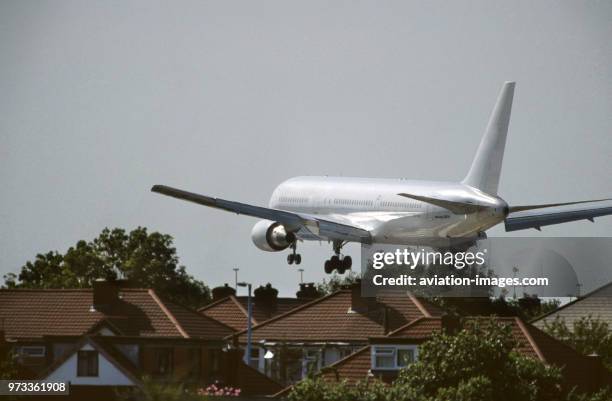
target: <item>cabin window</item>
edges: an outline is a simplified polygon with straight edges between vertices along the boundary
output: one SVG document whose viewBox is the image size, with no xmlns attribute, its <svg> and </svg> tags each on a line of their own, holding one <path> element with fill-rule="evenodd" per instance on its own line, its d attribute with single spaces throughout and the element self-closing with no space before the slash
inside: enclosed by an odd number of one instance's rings
<svg viewBox="0 0 612 401">
<path fill-rule="evenodd" d="M 82 377 L 98 377 L 98 352 L 93 350 L 84 350 L 78 351 L 77 360 L 77 376 Z"/>
</svg>

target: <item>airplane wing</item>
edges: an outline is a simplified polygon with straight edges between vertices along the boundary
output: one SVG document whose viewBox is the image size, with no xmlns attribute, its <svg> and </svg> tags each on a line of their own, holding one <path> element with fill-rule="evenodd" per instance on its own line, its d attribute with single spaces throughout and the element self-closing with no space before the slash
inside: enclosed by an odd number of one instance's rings
<svg viewBox="0 0 612 401">
<path fill-rule="evenodd" d="M 154 185 L 150 191 L 206 206 L 245 215 L 278 222 L 284 225 L 288 230 L 297 231 L 299 236 L 306 236 L 310 239 L 324 239 L 367 243 L 371 243 L 371 235 L 369 231 L 349 225 L 319 218 L 312 215 L 285 211 L 246 204 L 198 194 L 162 185 Z"/>
<path fill-rule="evenodd" d="M 582 202 L 574 202 L 563 205 L 541 205 L 541 207 L 531 207 L 527 206 L 521 207 L 517 207 L 515 212 L 511 209 L 509 216 L 505 220 L 505 228 L 507 232 L 532 228 L 539 230 L 543 226 L 551 225 L 580 220 L 588 220 L 593 221 L 594 218 L 612 214 L 612 203 L 608 202 L 602 202 L 598 205 L 594 205 L 578 207 L 568 207 L 566 206 L 582 203 L 590 203 L 592 201 L 584 201 Z"/>
</svg>

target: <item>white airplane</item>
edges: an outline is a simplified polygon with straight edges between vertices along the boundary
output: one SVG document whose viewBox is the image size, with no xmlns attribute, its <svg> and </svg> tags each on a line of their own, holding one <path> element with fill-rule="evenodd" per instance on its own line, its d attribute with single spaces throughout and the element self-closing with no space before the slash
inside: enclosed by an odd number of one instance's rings
<svg viewBox="0 0 612 401">
<path fill-rule="evenodd" d="M 612 214 L 612 204 L 603 202 L 611 199 L 510 207 L 497 193 L 514 91 L 515 82 L 506 82 L 503 86 L 468 174 L 462 182 L 440 182 L 397 179 L 331 177 L 294 177 L 280 184 L 273 192 L 268 207 L 263 207 L 201 195 L 161 185 L 152 186 L 152 191 L 207 206 L 262 219 L 252 229 L 251 239 L 260 250 L 276 252 L 291 248 L 287 259 L 289 264 L 301 262 L 301 256 L 296 252 L 298 239 L 332 242 L 334 256 L 325 262 L 325 272 L 330 273 L 337 269 L 340 274 L 351 268 L 352 258 L 341 254 L 342 247 L 350 241 L 365 244 L 379 243 L 429 246 L 440 249 L 459 250 L 472 245 L 479 239 L 487 237 L 484 231 L 504 221 L 506 231 L 520 230 L 585 219 L 593 221 L 594 217 Z"/>
</svg>

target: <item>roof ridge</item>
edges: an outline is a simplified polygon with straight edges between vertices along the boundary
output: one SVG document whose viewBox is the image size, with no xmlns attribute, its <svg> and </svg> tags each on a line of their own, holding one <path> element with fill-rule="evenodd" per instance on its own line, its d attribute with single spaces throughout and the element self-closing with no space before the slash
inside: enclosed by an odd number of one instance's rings
<svg viewBox="0 0 612 401">
<path fill-rule="evenodd" d="M 585 357 L 589 357 L 583 354 L 582 354 L 576 350 L 576 349 L 560 340 L 556 338 L 550 334 L 532 324 L 526 323 L 525 326 L 528 330 L 532 329 L 539 333 L 541 335 L 543 335 L 549 339 L 554 341 L 558 343 L 565 348 L 566 348 L 574 352 L 579 355 Z"/>
<path fill-rule="evenodd" d="M 154 291 L 154 290 L 149 288 L 148 293 L 152 298 L 159 306 L 169 319 L 175 326 L 181 335 L 185 338 L 191 338 L 182 327 L 175 317 L 168 309 Z"/>
<path fill-rule="evenodd" d="M 415 305 L 421 312 L 425 317 L 432 317 L 430 312 L 426 309 L 419 299 L 410 292 L 408 292 L 408 296 Z"/>
<path fill-rule="evenodd" d="M 533 338 L 533 337 L 526 326 L 524 321 L 518 317 L 514 317 L 514 320 L 517 324 L 536 353 L 541 361 L 546 362 L 546 359 L 542 351 L 537 343 Z"/>
<path fill-rule="evenodd" d="M 233 332 L 235 330 L 230 327 L 224 323 L 219 321 L 218 320 L 199 312 L 198 311 L 172 301 L 165 301 L 165 302 L 174 306 L 178 308 L 180 308 L 189 313 L 195 317 L 202 318 L 211 321 L 224 327 Z"/>
<path fill-rule="evenodd" d="M 254 329 L 262 327 L 285 317 L 291 314 L 293 314 L 310 307 L 321 302 L 339 294 L 348 292 L 348 290 L 340 289 L 332 293 L 315 299 L 311 301 L 301 305 L 288 311 L 271 318 L 251 328 Z M 228 337 L 238 336 L 247 332 L 248 329 L 244 329 L 235 333 Z"/>
<path fill-rule="evenodd" d="M 423 316 L 421 316 L 393 330 L 386 334 L 385 337 L 388 337 L 413 325 L 425 319 L 438 319 L 440 318 L 435 318 Z"/>
<path fill-rule="evenodd" d="M 206 310 L 223 302 L 225 302 L 230 298 L 229 294 L 228 296 L 224 297 L 212 302 L 197 309 L 197 313 L 201 313 Z"/>
<path fill-rule="evenodd" d="M 244 315 L 247 320 L 247 326 L 248 324 L 248 312 L 240 303 L 235 295 L 230 295 L 229 297 L 231 301 L 235 304 Z M 254 316 L 251 316 L 252 324 L 253 322 L 255 326 L 258 324 Z M 253 305 L 253 301 L 251 298 L 251 302 Z"/>
<path fill-rule="evenodd" d="M 533 318 L 528 322 L 531 323 L 536 322 L 549 316 L 557 312 L 577 303 L 610 286 L 612 286 L 612 282 L 603 285 L 593 290 L 582 296 L 578 297 L 574 300 L 562 305 L 557 308 L 553 310 Z"/>
</svg>

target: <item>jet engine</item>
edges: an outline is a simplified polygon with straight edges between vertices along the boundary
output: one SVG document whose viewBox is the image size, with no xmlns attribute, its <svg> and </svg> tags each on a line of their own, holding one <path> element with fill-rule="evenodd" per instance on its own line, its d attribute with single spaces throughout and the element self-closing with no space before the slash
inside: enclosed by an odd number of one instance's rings
<svg viewBox="0 0 612 401">
<path fill-rule="evenodd" d="M 295 234 L 286 230 L 284 226 L 280 223 L 267 220 L 260 220 L 253 228 L 251 234 L 252 240 L 256 247 L 262 250 L 272 252 L 281 251 L 289 247 L 296 239 Z"/>
</svg>

